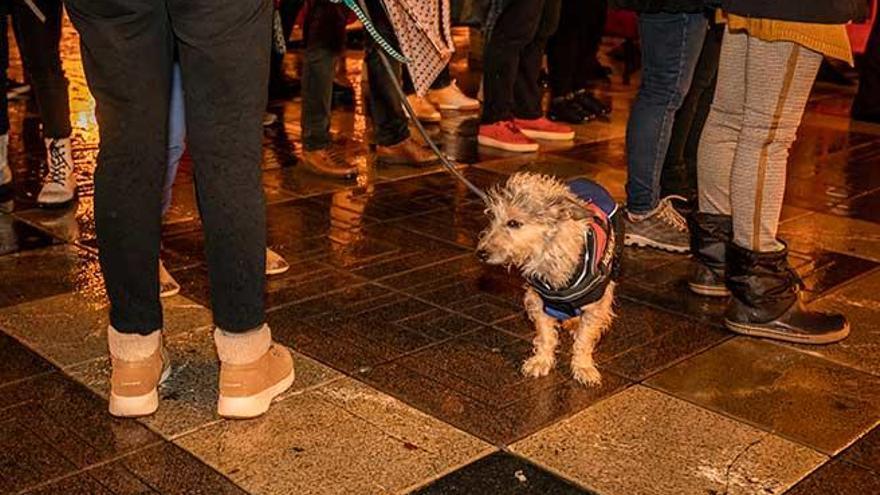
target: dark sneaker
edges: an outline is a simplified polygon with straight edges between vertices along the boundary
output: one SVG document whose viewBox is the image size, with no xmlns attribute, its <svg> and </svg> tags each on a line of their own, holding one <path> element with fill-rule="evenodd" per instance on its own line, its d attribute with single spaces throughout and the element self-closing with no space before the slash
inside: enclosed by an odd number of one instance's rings
<svg viewBox="0 0 880 495">
<path fill-rule="evenodd" d="M 611 114 L 611 107 L 594 96 L 588 90 L 580 90 L 574 94 L 574 98 L 584 109 L 586 111 L 599 116 L 605 116 Z"/>
<path fill-rule="evenodd" d="M 417 166 L 425 166 L 437 164 L 439 160 L 432 151 L 424 147 L 412 138 L 410 137 L 401 142 L 390 146 L 377 146 L 376 151 L 377 162 L 384 164 L 399 164 Z"/>
<path fill-rule="evenodd" d="M 677 253 L 687 253 L 690 249 L 690 239 L 686 220 L 673 206 L 672 201 L 678 198 L 670 196 L 661 200 L 657 208 L 645 215 L 635 215 L 629 212 L 625 217 L 625 246 L 647 247 Z"/>
<path fill-rule="evenodd" d="M 559 121 L 571 124 L 580 124 L 595 119 L 596 115 L 587 111 L 576 101 L 570 97 L 559 97 L 552 100 L 548 113 L 548 117 L 554 121 Z"/>
<path fill-rule="evenodd" d="M 317 174 L 329 177 L 347 179 L 355 178 L 358 174 L 357 166 L 347 161 L 342 150 L 331 146 L 328 148 L 303 152 L 303 158 L 302 163 L 313 172 Z"/>
</svg>

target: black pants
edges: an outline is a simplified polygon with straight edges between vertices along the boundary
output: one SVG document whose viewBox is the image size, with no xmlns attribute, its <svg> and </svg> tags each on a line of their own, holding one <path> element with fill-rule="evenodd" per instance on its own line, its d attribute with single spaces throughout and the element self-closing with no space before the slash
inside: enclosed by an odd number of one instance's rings
<svg viewBox="0 0 880 495">
<path fill-rule="evenodd" d="M 84 67 L 89 86 L 96 99 L 101 145 L 95 177 L 95 213 L 101 266 L 111 306 L 110 323 L 121 332 L 147 334 L 162 327 L 162 314 L 158 291 L 158 265 L 161 219 L 162 188 L 167 165 L 168 116 L 174 49 L 177 45 L 184 84 L 188 147 L 193 159 L 197 194 L 205 235 L 206 251 L 215 324 L 226 331 L 245 331 L 264 323 L 266 222 L 260 170 L 262 131 L 261 121 L 267 98 L 272 5 L 270 0 L 241 0 L 222 2 L 207 0 L 175 0 L 140 2 L 125 0 L 67 0 L 68 12 L 81 37 Z"/>
<path fill-rule="evenodd" d="M 858 92 L 853 102 L 852 113 L 853 118 L 880 123 L 880 20 L 875 20 L 868 42 L 866 50 L 860 69 L 860 79 Z"/>
<path fill-rule="evenodd" d="M 600 45 L 607 14 L 607 0 L 562 0 L 558 31 L 548 40 L 547 51 L 548 72 L 551 91 L 554 97 L 564 96 L 587 87 L 592 76 L 596 71 L 598 64 L 596 56 Z"/>
<path fill-rule="evenodd" d="M 484 52 L 484 107 L 481 122 L 488 124 L 513 118 L 534 119 L 542 116 L 539 76 L 547 40 L 555 32 L 559 22 L 560 0 L 513 0 L 502 12 L 488 39 Z"/>
<path fill-rule="evenodd" d="M 301 123 L 303 135 L 303 145 L 305 150 L 317 150 L 325 148 L 331 144 L 330 125 L 332 94 L 332 85 L 337 57 L 341 56 L 345 48 L 345 31 L 347 8 L 340 4 L 332 3 L 327 0 L 309 0 L 304 32 L 306 44 L 302 83 L 303 102 Z M 373 44 L 370 37 L 367 44 L 366 61 L 370 85 L 369 102 L 374 128 L 374 142 L 384 146 L 396 144 L 409 137 L 406 117 L 401 106 L 401 100 L 394 90 L 390 79 L 382 64 L 377 50 L 382 50 Z M 368 0 L 367 5 L 374 25 L 386 40 L 396 45 L 396 38 L 387 16 L 377 0 Z M 400 82 L 400 65 L 389 58 L 396 72 L 395 76 Z"/>
<path fill-rule="evenodd" d="M 697 193 L 697 153 L 703 128 L 709 113 L 715 90 L 722 41 L 725 29 L 725 24 L 713 24 L 707 33 L 689 90 L 675 117 L 671 138 L 661 176 L 661 196 L 679 195 L 695 201 Z"/>
<path fill-rule="evenodd" d="M 291 34 L 293 30 L 296 19 L 306 0 L 282 0 L 279 5 L 279 14 L 281 21 L 282 31 L 285 41 L 289 40 Z M 270 75 L 270 92 L 273 88 L 272 85 L 279 86 L 284 83 L 284 55 L 272 50 L 271 54 Z"/>
<path fill-rule="evenodd" d="M 447 87 L 452 83 L 452 79 L 449 67 L 447 64 L 438 75 L 431 85 L 431 90 L 439 90 Z M 406 94 L 410 95 L 415 93 L 414 86 L 408 68 L 404 66 L 403 71 L 403 88 Z"/>
<path fill-rule="evenodd" d="M 6 32 L 6 13 L 12 13 L 12 22 L 23 65 L 33 87 L 33 93 L 40 113 L 44 138 L 65 138 L 70 136 L 71 132 L 68 92 L 68 83 L 64 75 L 59 50 L 63 12 L 61 0 L 33 0 L 46 17 L 45 23 L 41 22 L 24 2 L 17 0 L 4 0 L 0 10 L 3 20 L 2 32 L 0 68 L 2 72 L 3 95 L 0 101 L 0 134 L 8 132 L 8 119 L 6 93 L 6 70 L 8 66 L 8 47 Z"/>
</svg>

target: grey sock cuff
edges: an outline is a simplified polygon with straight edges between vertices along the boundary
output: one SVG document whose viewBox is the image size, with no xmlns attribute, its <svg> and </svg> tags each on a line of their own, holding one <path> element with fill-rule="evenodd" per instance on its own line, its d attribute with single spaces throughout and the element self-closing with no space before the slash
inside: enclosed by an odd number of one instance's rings
<svg viewBox="0 0 880 495">
<path fill-rule="evenodd" d="M 258 329 L 242 333 L 226 332 L 219 328 L 215 328 L 214 338 L 220 362 L 231 364 L 247 364 L 256 361 L 268 351 L 272 341 L 271 332 L 268 325 L 264 324 Z"/>
<path fill-rule="evenodd" d="M 124 361 L 139 361 L 147 358 L 154 354 L 161 345 L 162 339 L 162 332 L 157 330 L 147 335 L 120 333 L 110 325 L 107 336 L 109 351 L 112 357 Z"/>
</svg>

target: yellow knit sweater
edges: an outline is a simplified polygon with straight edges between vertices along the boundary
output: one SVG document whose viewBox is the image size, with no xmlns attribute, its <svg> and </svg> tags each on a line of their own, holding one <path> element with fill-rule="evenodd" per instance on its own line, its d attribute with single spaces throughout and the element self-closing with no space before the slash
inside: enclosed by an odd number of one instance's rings
<svg viewBox="0 0 880 495">
<path fill-rule="evenodd" d="M 765 41 L 790 41 L 798 44 L 829 57 L 842 60 L 852 65 L 853 61 L 852 50 L 845 26 L 841 24 L 822 24 L 744 17 L 733 14 L 722 13 L 719 9 L 718 18 L 720 22 L 727 22 L 729 31 L 745 31 L 750 35 Z"/>
</svg>

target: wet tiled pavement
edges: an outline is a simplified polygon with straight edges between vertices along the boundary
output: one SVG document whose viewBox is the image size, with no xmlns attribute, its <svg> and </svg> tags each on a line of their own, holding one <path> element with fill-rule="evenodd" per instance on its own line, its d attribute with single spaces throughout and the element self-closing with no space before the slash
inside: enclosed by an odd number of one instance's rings
<svg viewBox="0 0 880 495">
<path fill-rule="evenodd" d="M 565 344 L 556 369 L 541 379 L 523 378 L 518 367 L 530 351 L 531 329 L 521 308 L 521 281 L 516 275 L 478 265 L 471 252 L 484 220 L 481 203 L 440 169 L 377 168 L 369 158 L 368 122 L 363 116 L 359 52 L 349 52 L 346 66 L 357 91 L 355 109 L 337 109 L 332 129 L 363 170 L 356 187 L 319 178 L 296 166 L 299 143 L 299 99 L 272 104 L 282 122 L 266 129 L 263 167 L 270 246 L 291 261 L 292 270 L 269 281 L 266 300 L 275 337 L 295 350 L 297 382 L 264 418 L 240 422 L 218 419 L 214 410 L 217 363 L 212 344 L 206 268 L 189 158 L 185 158 L 163 234 L 162 258 L 183 287 L 181 295 L 164 301 L 167 342 L 176 368 L 161 390 L 162 406 L 155 416 L 136 421 L 113 420 L 107 413 L 106 302 L 96 258 L 91 179 L 98 143 L 92 101 L 85 86 L 74 35 L 68 25 L 63 44 L 71 91 L 80 200 L 69 210 L 49 211 L 34 208 L 40 165 L 38 125 L 31 105 L 13 102 L 10 158 L 16 175 L 16 195 L 0 209 L 0 493 L 83 494 L 201 493 L 346 494 L 391 493 L 448 494 L 880 494 L 880 167 L 880 127 L 850 122 L 842 110 L 853 93 L 850 88 L 817 85 L 792 156 L 782 229 L 813 305 L 844 311 L 853 323 L 852 336 L 838 345 L 808 348 L 730 336 L 718 323 L 724 304 L 689 295 L 683 282 L 691 261 L 681 256 L 628 249 L 614 326 L 596 350 L 604 385 L 588 389 L 571 380 Z M 615 105 L 611 120 L 579 126 L 574 145 L 550 147 L 535 155 L 512 156 L 476 148 L 476 115 L 449 113 L 431 132 L 474 182 L 485 188 L 522 169 L 599 180 L 620 198 L 625 177 L 623 138 L 632 88 L 615 82 L 597 89 Z M 463 58 L 455 62 L 454 71 L 468 92 L 477 88 Z M 289 71 L 297 73 L 297 56 L 290 55 Z M 20 78 L 20 66 L 14 57 L 12 75 Z"/>
</svg>

